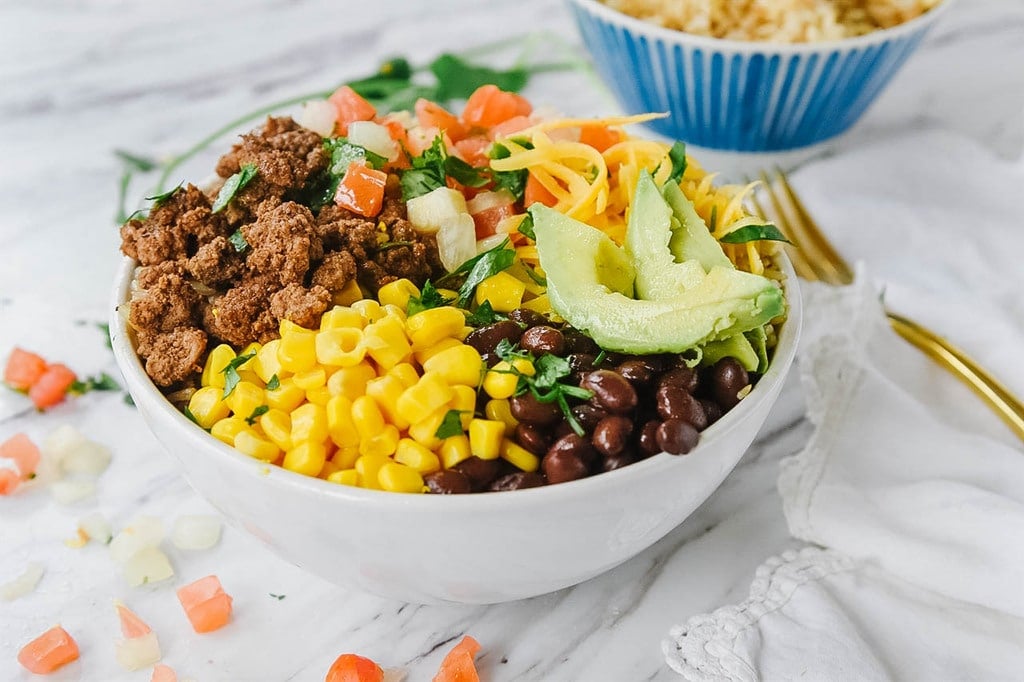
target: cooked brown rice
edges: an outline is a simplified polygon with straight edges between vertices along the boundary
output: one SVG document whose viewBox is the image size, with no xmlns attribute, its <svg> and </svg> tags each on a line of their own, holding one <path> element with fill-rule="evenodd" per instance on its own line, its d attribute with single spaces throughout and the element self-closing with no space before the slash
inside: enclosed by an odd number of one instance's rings
<svg viewBox="0 0 1024 682">
<path fill-rule="evenodd" d="M 668 28 L 713 37 L 739 40 L 795 43 L 842 39 L 897 25 L 921 15 L 939 4 L 942 0 L 600 0 L 610 8 Z"/>
</svg>

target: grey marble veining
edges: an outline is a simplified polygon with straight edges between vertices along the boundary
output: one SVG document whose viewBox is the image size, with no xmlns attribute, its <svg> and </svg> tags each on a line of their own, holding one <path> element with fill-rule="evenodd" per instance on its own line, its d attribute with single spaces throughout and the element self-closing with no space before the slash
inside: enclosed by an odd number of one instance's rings
<svg viewBox="0 0 1024 682">
<path fill-rule="evenodd" d="M 197 637 L 185 625 L 169 584 L 129 591 L 100 547 L 65 548 L 78 517 L 96 507 L 119 526 L 142 512 L 163 517 L 209 511 L 119 394 L 92 395 L 41 416 L 10 392 L 0 392 L 0 440 L 20 430 L 39 438 L 59 422 L 69 422 L 115 449 L 114 464 L 101 480 L 98 501 L 60 508 L 42 491 L 0 501 L 0 583 L 18 574 L 29 559 L 45 562 L 48 571 L 35 595 L 0 607 L 0 680 L 28 680 L 13 660 L 17 647 L 58 620 L 76 632 L 83 658 L 51 680 L 144 680 L 149 673 L 123 674 L 113 662 L 112 645 L 117 630 L 110 599 L 129 599 L 158 632 L 165 658 L 184 677 L 205 682 L 243 680 L 321 680 L 334 656 L 350 650 L 410 670 L 410 681 L 430 679 L 446 650 L 466 631 L 485 644 L 480 664 L 485 680 L 554 680 L 617 681 L 677 679 L 662 662 L 659 642 L 672 624 L 745 596 L 755 567 L 766 557 L 798 544 L 788 537 L 775 487 L 778 461 L 800 449 L 810 432 L 797 382 L 793 377 L 757 441 L 720 489 L 682 525 L 640 556 L 580 586 L 527 601 L 485 607 L 404 605 L 338 589 L 272 556 L 248 536 L 229 528 L 216 550 L 192 554 L 170 551 L 181 580 L 217 572 L 235 596 L 236 622 L 218 633 Z M 116 370 L 97 330 L 74 320 L 103 321 L 120 243 L 113 219 L 119 167 L 111 152 L 115 147 L 153 156 L 174 154 L 240 113 L 370 72 L 382 58 L 400 53 L 421 64 L 442 51 L 459 51 L 516 34 L 545 31 L 560 38 L 532 45 L 533 59 L 554 61 L 579 42 L 565 7 L 555 0 L 525 0 L 505 5 L 459 0 L 374 3 L 309 1 L 139 3 L 126 0 L 54 0 L 32 3 L 4 0 L 0 10 L 0 358 L 16 343 L 71 361 L 81 373 Z M 1020 0 L 960 0 L 875 106 L 834 152 L 924 127 L 948 128 L 979 141 L 1008 159 L 1019 156 L 1024 142 L 1024 3 Z M 610 113 L 616 104 L 583 73 L 541 75 L 528 88 L 531 99 L 577 114 Z M 216 151 L 181 169 L 181 178 L 205 176 Z M 148 188 L 142 181 L 131 188 L 136 199 Z M 514 59 L 516 46 L 496 58 Z"/>
</svg>

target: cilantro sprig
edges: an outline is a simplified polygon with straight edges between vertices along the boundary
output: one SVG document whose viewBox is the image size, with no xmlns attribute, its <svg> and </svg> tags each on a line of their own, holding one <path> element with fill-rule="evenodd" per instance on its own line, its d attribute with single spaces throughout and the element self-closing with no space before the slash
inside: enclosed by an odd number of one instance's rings
<svg viewBox="0 0 1024 682">
<path fill-rule="evenodd" d="M 228 398 L 241 380 L 237 369 L 253 358 L 257 353 L 253 352 L 238 356 L 228 362 L 226 366 L 219 371 L 225 375 L 225 384 L 222 396 L 222 400 Z"/>
<path fill-rule="evenodd" d="M 734 244 L 739 244 L 754 241 L 770 240 L 790 243 L 790 241 L 774 224 L 766 224 L 762 225 L 748 225 L 728 233 L 719 239 L 720 242 Z"/>
<path fill-rule="evenodd" d="M 406 312 L 409 317 L 422 311 L 447 305 L 450 301 L 441 294 L 428 279 L 421 289 L 421 293 L 419 297 L 411 296 L 407 303 Z"/>
<path fill-rule="evenodd" d="M 260 405 L 254 408 L 252 412 L 249 416 L 245 418 L 245 422 L 251 426 L 255 423 L 258 418 L 269 411 L 269 406 L 265 404 L 264 405 Z"/>
<path fill-rule="evenodd" d="M 70 386 L 69 391 L 73 394 L 79 395 L 94 391 L 117 391 L 122 389 L 115 379 L 105 372 L 103 372 L 93 377 L 88 377 L 84 380 L 75 380 Z"/>
<path fill-rule="evenodd" d="M 507 316 L 495 312 L 489 300 L 484 300 L 471 314 L 466 317 L 466 324 L 477 328 L 486 326 L 508 319 Z"/>
<path fill-rule="evenodd" d="M 460 307 L 465 307 L 472 296 L 477 286 L 486 279 L 512 266 L 515 260 L 515 250 L 510 247 L 510 241 L 506 238 L 500 244 L 469 259 L 463 263 L 457 268 L 440 279 L 439 283 L 457 280 L 464 277 L 463 282 L 459 289 L 455 304 Z"/>
<path fill-rule="evenodd" d="M 440 425 L 435 432 L 435 436 L 439 439 L 444 439 L 462 434 L 463 430 L 461 418 L 463 411 L 450 409 L 445 414 Z"/>
<path fill-rule="evenodd" d="M 224 182 L 212 207 L 212 212 L 217 213 L 223 210 L 228 205 L 238 192 L 245 188 L 258 173 L 258 170 L 255 164 L 247 163 L 242 166 L 238 172 L 232 175 Z"/>
</svg>

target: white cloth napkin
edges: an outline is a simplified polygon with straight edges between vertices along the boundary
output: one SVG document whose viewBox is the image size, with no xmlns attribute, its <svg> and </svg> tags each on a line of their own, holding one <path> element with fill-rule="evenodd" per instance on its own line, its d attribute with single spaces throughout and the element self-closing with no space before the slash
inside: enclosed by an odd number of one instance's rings
<svg viewBox="0 0 1024 682">
<path fill-rule="evenodd" d="M 671 631 L 663 647 L 669 665 L 689 680 L 1019 680 L 1024 678 L 1024 450 L 966 389 L 892 332 L 882 312 L 879 291 L 862 272 L 857 285 L 840 289 L 805 285 L 805 332 L 799 364 L 809 416 L 817 428 L 805 450 L 783 462 L 778 488 L 791 534 L 814 545 L 770 559 L 758 569 L 748 601 L 694 617 Z M 1024 324 L 1017 308 L 1000 305 L 1004 285 L 1022 292 L 1024 269 L 1019 262 L 1001 272 L 990 263 L 1007 263 L 1006 249 L 1024 248 L 1024 240 L 1010 212 L 989 212 L 1008 191 L 1020 197 L 1021 170 L 945 135 L 928 135 L 830 160 L 807 170 L 813 180 L 800 189 L 816 215 L 826 202 L 809 187 L 844 187 L 843 201 L 865 207 L 884 205 L 888 225 L 865 223 L 855 214 L 832 213 L 825 227 L 865 245 L 872 239 L 888 248 L 858 253 L 871 262 L 895 261 L 893 251 L 922 259 L 904 273 L 885 267 L 885 293 L 906 313 L 956 337 L 1012 387 L 1024 386 L 1024 365 L 1004 361 L 1024 349 Z M 862 186 L 895 188 L 906 177 L 923 192 L 878 196 Z M 949 167 L 950 153 L 973 163 L 943 177 L 935 167 Z M 977 259 L 986 249 L 999 251 L 987 265 Z M 919 176 L 931 174 L 932 184 L 919 184 Z M 922 286 L 930 271 L 935 281 Z"/>
</svg>

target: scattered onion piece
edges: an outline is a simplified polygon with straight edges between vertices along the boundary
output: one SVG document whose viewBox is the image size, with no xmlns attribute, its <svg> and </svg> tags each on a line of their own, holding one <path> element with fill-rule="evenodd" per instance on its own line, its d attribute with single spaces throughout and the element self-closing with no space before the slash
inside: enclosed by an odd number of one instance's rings
<svg viewBox="0 0 1024 682">
<path fill-rule="evenodd" d="M 79 651 L 76 641 L 61 626 L 55 626 L 27 644 L 21 649 L 18 655 L 18 660 L 21 665 L 31 672 L 37 674 L 48 674 L 79 658 Z"/>
<path fill-rule="evenodd" d="M 143 549 L 158 546 L 163 539 L 165 533 L 163 523 L 159 518 L 145 515 L 135 518 L 130 525 L 114 536 L 110 543 L 110 549 L 111 557 L 116 564 L 123 565 L 127 562 L 136 554 Z"/>
<path fill-rule="evenodd" d="M 140 550 L 131 557 L 124 565 L 124 577 L 132 587 L 158 582 L 174 577 L 174 571 L 166 554 L 157 547 L 151 546 Z"/>
<path fill-rule="evenodd" d="M 157 638 L 155 633 L 150 633 L 137 637 L 120 640 L 115 643 L 115 657 L 119 665 L 127 671 L 135 671 L 149 666 L 159 662 L 162 656 Z"/>
<path fill-rule="evenodd" d="M 95 495 L 96 491 L 96 485 L 93 480 L 77 479 L 59 480 L 50 484 L 50 490 L 51 494 L 57 502 L 63 505 L 70 505 Z"/>
<path fill-rule="evenodd" d="M 85 440 L 65 454 L 62 461 L 63 470 L 68 473 L 79 473 L 94 476 L 102 474 L 109 466 L 111 459 L 111 454 L 108 448 L 91 440 Z"/>
<path fill-rule="evenodd" d="M 4 601 L 12 601 L 28 594 L 32 592 L 39 582 L 45 571 L 43 564 L 36 562 L 30 562 L 23 573 L 19 576 L 11 581 L 4 584 L 0 585 L 0 598 Z"/>
<path fill-rule="evenodd" d="M 221 532 L 221 522 L 218 517 L 210 515 L 188 515 L 179 517 L 176 521 L 172 533 L 172 542 L 177 549 L 188 550 L 203 550 L 211 548 L 216 545 L 220 538 Z"/>
<path fill-rule="evenodd" d="M 112 539 L 112 531 L 109 522 L 98 512 L 94 512 L 81 518 L 78 523 L 78 528 L 80 532 L 85 534 L 87 539 L 96 541 L 105 544 L 109 544 Z"/>
</svg>

